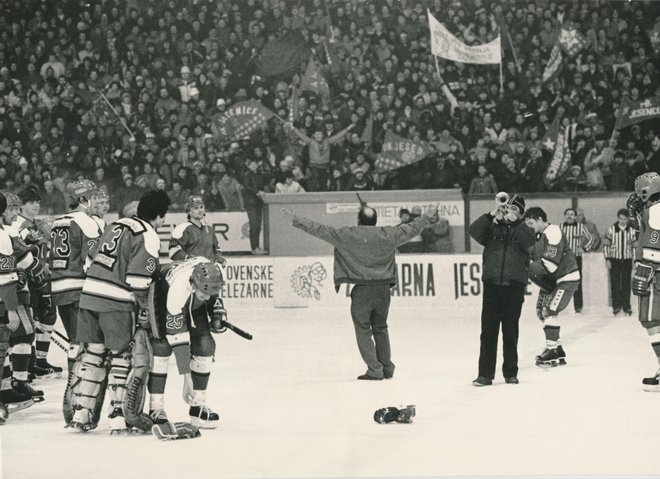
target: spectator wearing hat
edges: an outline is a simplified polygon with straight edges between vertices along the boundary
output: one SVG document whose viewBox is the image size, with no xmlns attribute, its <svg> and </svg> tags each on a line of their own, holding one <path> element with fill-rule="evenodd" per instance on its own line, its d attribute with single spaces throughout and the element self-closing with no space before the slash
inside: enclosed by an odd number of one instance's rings
<svg viewBox="0 0 660 479">
<path fill-rule="evenodd" d="M 499 204 L 489 212 L 476 219 L 470 226 L 470 236 L 484 247 L 482 276 L 483 288 L 479 366 L 478 376 L 473 382 L 473 386 L 486 386 L 491 385 L 495 375 L 497 356 L 497 345 L 500 326 L 502 330 L 503 344 L 503 359 L 502 372 L 507 384 L 518 384 L 518 356 L 517 347 L 519 332 L 518 325 L 528 279 L 528 267 L 531 249 L 535 243 L 535 233 L 524 223 L 525 199 L 518 194 L 511 194 L 504 205 Z"/>
</svg>

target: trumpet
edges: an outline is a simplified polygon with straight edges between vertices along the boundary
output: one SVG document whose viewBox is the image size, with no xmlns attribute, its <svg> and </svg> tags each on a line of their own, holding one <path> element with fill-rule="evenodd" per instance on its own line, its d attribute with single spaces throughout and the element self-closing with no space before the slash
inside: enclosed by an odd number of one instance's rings
<svg viewBox="0 0 660 479">
<path fill-rule="evenodd" d="M 502 207 L 506 205 L 509 200 L 509 194 L 505 192 L 500 192 L 496 194 L 495 200 L 498 207 Z"/>
</svg>

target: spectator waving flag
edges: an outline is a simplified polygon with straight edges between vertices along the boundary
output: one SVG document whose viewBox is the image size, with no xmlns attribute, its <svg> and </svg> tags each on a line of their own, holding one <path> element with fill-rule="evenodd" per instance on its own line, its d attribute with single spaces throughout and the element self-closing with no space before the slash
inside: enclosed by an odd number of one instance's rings
<svg viewBox="0 0 660 479">
<path fill-rule="evenodd" d="M 217 120 L 217 128 L 223 141 L 228 142 L 243 138 L 249 135 L 263 124 L 275 114 L 256 100 L 247 100 L 233 105 L 222 115 Z"/>
<path fill-rule="evenodd" d="M 558 43 L 556 43 L 553 48 L 550 54 L 550 57 L 542 75 L 542 80 L 544 83 L 548 81 L 556 75 L 559 71 L 561 66 L 562 60 L 561 48 L 560 48 Z"/>
<path fill-rule="evenodd" d="M 273 76 L 287 73 L 299 66 L 301 62 L 306 61 L 310 54 L 310 49 L 306 41 L 302 35 L 298 30 L 293 30 L 282 37 L 272 41 L 265 45 L 260 54 L 257 64 L 257 70 L 260 76 Z"/>
<path fill-rule="evenodd" d="M 551 186 L 555 181 L 566 173 L 571 165 L 571 154 L 569 146 L 569 135 L 570 125 L 564 128 L 559 125 L 559 121 L 557 117 L 546 133 L 542 141 L 543 147 L 549 151 L 553 152 L 553 156 L 545 171 L 543 179 L 546 186 Z"/>
<path fill-rule="evenodd" d="M 624 97 L 621 104 L 616 123 L 615 128 L 620 129 L 653 118 L 660 116 L 660 97 L 649 98 L 642 101 L 634 102 L 625 97 Z"/>
<path fill-rule="evenodd" d="M 562 49 L 571 57 L 573 57 L 583 49 L 588 46 L 588 39 L 583 35 L 574 27 L 563 27 L 560 31 L 558 41 Z"/>
<path fill-rule="evenodd" d="M 329 87 L 327 82 L 321 72 L 318 63 L 310 56 L 306 71 L 301 81 L 301 90 L 306 91 L 311 91 L 316 93 L 322 97 L 325 98 L 329 97 Z"/>
<path fill-rule="evenodd" d="M 388 130 L 386 133 L 382 148 L 375 163 L 376 172 L 385 172 L 393 170 L 412 164 L 421 160 L 430 153 L 429 148 L 422 144 L 399 136 Z"/>
</svg>

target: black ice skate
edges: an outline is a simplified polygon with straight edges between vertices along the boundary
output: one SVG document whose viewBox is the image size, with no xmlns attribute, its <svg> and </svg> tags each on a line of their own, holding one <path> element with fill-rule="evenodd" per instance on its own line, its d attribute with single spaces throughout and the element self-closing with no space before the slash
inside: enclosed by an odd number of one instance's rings
<svg viewBox="0 0 660 479">
<path fill-rule="evenodd" d="M 189 414 L 191 421 L 193 425 L 199 428 L 206 429 L 216 429 L 219 422 L 219 415 L 211 410 L 205 406 L 191 406 L 189 410 Z"/>
<path fill-rule="evenodd" d="M 543 368 L 556 367 L 558 364 L 558 358 L 557 349 L 550 349 L 546 348 L 541 354 L 536 356 L 535 361 L 536 359 L 536 365 Z"/>
<path fill-rule="evenodd" d="M 165 424 L 169 422 L 168 418 L 164 409 L 159 408 L 149 411 L 149 416 L 152 421 L 154 425 L 160 425 Z"/>
<path fill-rule="evenodd" d="M 37 359 L 32 369 L 36 380 L 40 380 L 60 378 L 62 377 L 63 369 L 60 367 L 49 364 L 46 359 Z"/>
<path fill-rule="evenodd" d="M 559 366 L 566 365 L 566 354 L 561 344 L 557 348 L 558 364 Z"/>
<path fill-rule="evenodd" d="M 33 398 L 41 398 L 41 401 L 44 400 L 44 395 L 43 391 L 34 389 L 29 383 L 28 381 L 22 381 L 14 379 L 12 381 L 12 388 L 21 393 L 25 395 L 29 396 Z"/>
<path fill-rule="evenodd" d="M 660 392 L 660 370 L 652 377 L 644 378 L 642 382 L 644 390 L 648 392 Z"/>
<path fill-rule="evenodd" d="M 412 423 L 416 412 L 415 409 L 415 405 L 409 405 L 407 406 L 391 407 L 381 408 L 374 413 L 374 421 L 380 424 L 385 424 L 393 422 L 404 423 Z"/>
<path fill-rule="evenodd" d="M 0 403 L 4 404 L 8 409 L 10 414 L 11 413 L 22 410 L 32 406 L 37 403 L 43 401 L 43 397 L 37 396 L 33 397 L 30 395 L 12 388 L 6 390 L 0 391 Z"/>
</svg>

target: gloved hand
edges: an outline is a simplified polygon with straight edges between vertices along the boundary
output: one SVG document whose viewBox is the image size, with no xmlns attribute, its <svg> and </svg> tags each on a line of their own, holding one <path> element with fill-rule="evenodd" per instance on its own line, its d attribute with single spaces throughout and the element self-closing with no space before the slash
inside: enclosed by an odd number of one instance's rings
<svg viewBox="0 0 660 479">
<path fill-rule="evenodd" d="M 41 306 L 44 314 L 47 314 L 48 312 L 52 307 L 52 298 L 50 294 L 49 293 L 47 294 L 43 294 L 42 297 L 42 302 Z"/>
<path fill-rule="evenodd" d="M 144 308 L 138 307 L 137 322 L 139 327 L 146 330 L 151 330 L 151 325 L 149 317 L 150 312 L 148 308 Z"/>
<path fill-rule="evenodd" d="M 644 202 L 636 193 L 632 193 L 627 200 L 626 207 L 628 211 L 630 217 L 633 218 L 643 210 L 644 206 Z"/>
<path fill-rule="evenodd" d="M 17 290 L 19 291 L 23 289 L 27 283 L 28 277 L 27 273 L 23 270 L 19 270 L 15 273 L 17 273 L 18 279 L 17 286 Z"/>
<path fill-rule="evenodd" d="M 223 302 L 221 298 L 216 298 L 213 305 L 211 321 L 209 327 L 212 333 L 223 333 L 228 329 L 224 323 L 227 317 L 227 312 L 224 306 Z"/>
</svg>

